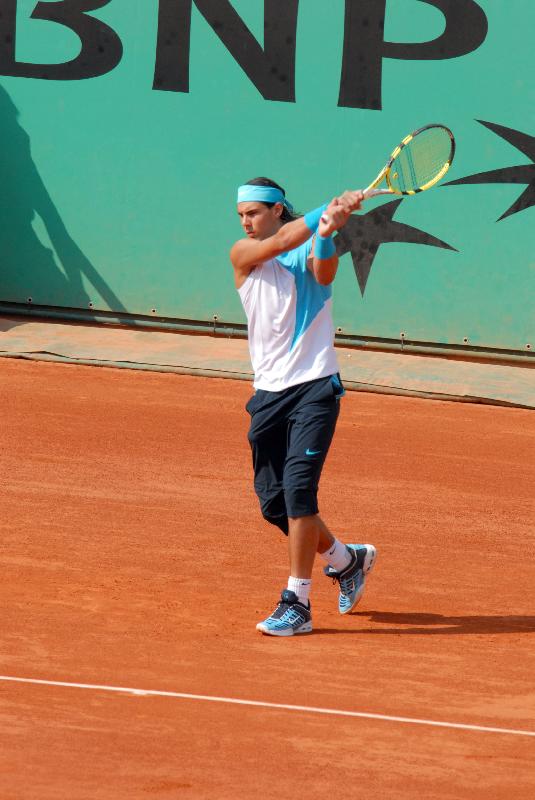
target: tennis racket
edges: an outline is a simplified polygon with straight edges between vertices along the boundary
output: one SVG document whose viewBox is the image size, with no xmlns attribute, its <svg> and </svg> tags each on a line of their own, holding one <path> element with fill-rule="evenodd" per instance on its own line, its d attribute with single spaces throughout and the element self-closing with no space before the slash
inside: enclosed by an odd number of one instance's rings
<svg viewBox="0 0 535 800">
<path fill-rule="evenodd" d="M 440 181 L 449 169 L 453 160 L 455 151 L 455 142 L 453 134 L 449 128 L 440 124 L 429 124 L 406 136 L 394 150 L 386 164 L 371 184 L 363 191 L 365 198 L 386 194 L 412 195 L 430 188 Z M 386 181 L 386 188 L 378 188 L 382 181 Z"/>
</svg>

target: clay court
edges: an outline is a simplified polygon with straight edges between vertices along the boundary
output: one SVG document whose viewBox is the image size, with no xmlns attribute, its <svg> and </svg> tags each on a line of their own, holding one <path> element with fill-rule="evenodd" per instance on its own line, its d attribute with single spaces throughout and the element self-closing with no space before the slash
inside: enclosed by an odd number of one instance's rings
<svg viewBox="0 0 535 800">
<path fill-rule="evenodd" d="M 371 541 L 378 547 L 378 561 L 356 613 L 342 618 L 336 610 L 337 591 L 315 566 L 313 593 L 314 633 L 286 639 L 263 637 L 254 627 L 271 609 L 288 574 L 284 537 L 261 520 L 252 489 L 244 405 L 252 390 L 248 382 L 2 359 L 2 497 L 1 800 L 130 800 L 143 797 L 217 799 L 350 796 L 373 798 L 464 800 L 527 798 L 535 795 L 535 742 L 534 469 L 535 415 L 527 410 L 350 392 L 346 395 L 336 436 L 324 472 L 319 507 L 335 533 L 347 541 Z"/>
</svg>

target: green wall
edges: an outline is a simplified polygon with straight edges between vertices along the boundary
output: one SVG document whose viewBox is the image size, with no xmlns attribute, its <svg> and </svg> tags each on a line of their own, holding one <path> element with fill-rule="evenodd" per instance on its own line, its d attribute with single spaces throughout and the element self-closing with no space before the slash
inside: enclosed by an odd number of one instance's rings
<svg viewBox="0 0 535 800">
<path fill-rule="evenodd" d="M 455 181 L 486 172 L 493 174 L 433 190 L 389 206 L 389 200 L 371 201 L 338 243 L 344 253 L 334 289 L 335 323 L 347 335 L 526 351 L 526 343 L 534 347 L 535 103 L 532 33 L 535 25 L 534 0 L 268 0 L 265 58 L 252 36 L 264 45 L 264 2 L 260 0 L 0 0 L 0 301 L 226 323 L 245 322 L 234 288 L 227 250 L 240 233 L 234 205 L 236 185 L 257 175 L 270 175 L 286 187 L 290 201 L 304 212 L 345 188 L 367 185 L 402 135 L 427 122 L 445 122 L 456 133 L 457 155 L 447 180 Z M 292 13 L 297 12 L 294 82 Z M 522 195 L 522 201 L 509 216 L 497 221 Z"/>
</svg>

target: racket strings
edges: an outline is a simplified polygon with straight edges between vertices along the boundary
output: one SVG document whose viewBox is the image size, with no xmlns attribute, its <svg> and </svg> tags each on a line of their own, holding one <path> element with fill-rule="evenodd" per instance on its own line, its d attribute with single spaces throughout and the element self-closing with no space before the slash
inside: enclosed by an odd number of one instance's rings
<svg viewBox="0 0 535 800">
<path fill-rule="evenodd" d="M 447 131 L 442 128 L 432 128 L 421 132 L 412 139 L 402 149 L 391 165 L 389 175 L 391 185 L 394 190 L 401 193 L 415 191 L 432 183 L 439 177 L 450 159 L 452 150 L 451 139 Z"/>
</svg>

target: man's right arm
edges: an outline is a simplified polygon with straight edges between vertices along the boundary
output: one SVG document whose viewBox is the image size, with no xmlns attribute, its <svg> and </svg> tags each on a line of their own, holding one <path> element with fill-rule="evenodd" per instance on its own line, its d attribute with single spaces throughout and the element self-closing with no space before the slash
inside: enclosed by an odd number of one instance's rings
<svg viewBox="0 0 535 800">
<path fill-rule="evenodd" d="M 235 271 L 236 286 L 241 285 L 249 274 L 257 265 L 299 246 L 309 239 L 314 232 L 305 222 L 304 218 L 300 218 L 282 226 L 274 235 L 263 240 L 241 239 L 234 244 L 230 252 L 230 259 Z"/>
</svg>

